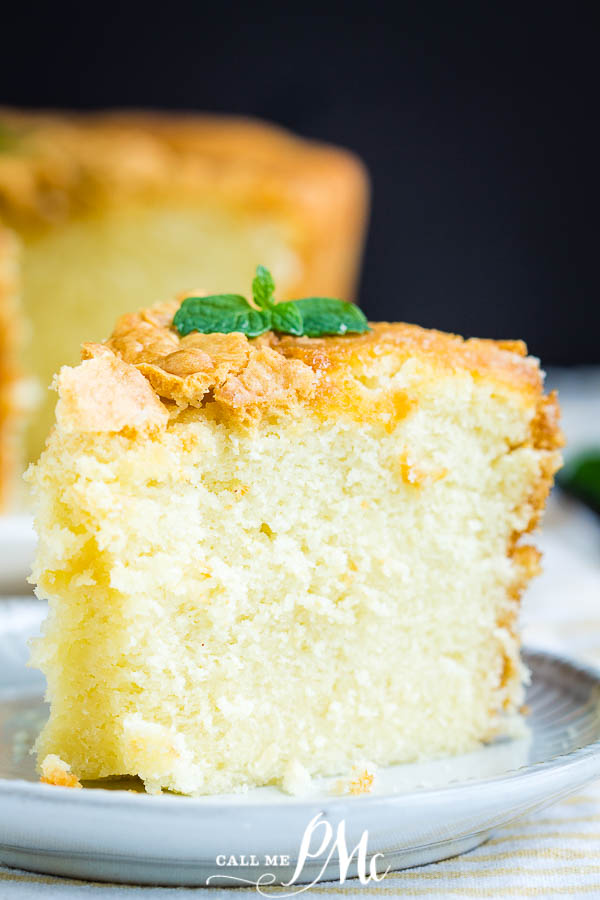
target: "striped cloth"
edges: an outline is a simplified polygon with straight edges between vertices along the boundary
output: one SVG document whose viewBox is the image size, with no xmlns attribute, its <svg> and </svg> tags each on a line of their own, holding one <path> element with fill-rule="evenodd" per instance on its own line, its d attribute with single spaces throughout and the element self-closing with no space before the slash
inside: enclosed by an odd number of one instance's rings
<svg viewBox="0 0 600 900">
<path fill-rule="evenodd" d="M 399 897 L 457 898 L 600 897 L 600 781 L 579 794 L 499 830 L 489 842 L 463 856 L 408 871 L 391 873 L 382 882 L 364 887 L 351 879 L 344 885 L 333 883 L 321 884 L 298 896 Z M 548 512 L 545 532 L 539 542 L 544 553 L 545 571 L 528 593 L 523 618 L 525 643 L 556 651 L 600 665 L 600 520 L 573 503 L 554 500 Z M 67 900 L 134 900 L 179 900 L 192 895 L 204 898 L 239 898 L 243 895 L 257 896 L 255 889 L 153 888 L 80 882 L 0 868 L 0 900 L 32 898 Z M 580 375 L 552 375 L 562 389 L 567 429 L 573 445 L 583 445 L 592 438 L 600 446 L 600 369 L 585 375 L 592 388 L 588 391 Z M 269 891 L 275 897 L 287 890 L 274 888 Z"/>
</svg>

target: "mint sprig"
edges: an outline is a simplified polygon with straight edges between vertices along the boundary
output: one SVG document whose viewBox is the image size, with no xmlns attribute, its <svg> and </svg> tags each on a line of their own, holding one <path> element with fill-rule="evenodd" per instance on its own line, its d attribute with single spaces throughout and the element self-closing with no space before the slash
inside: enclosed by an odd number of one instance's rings
<svg viewBox="0 0 600 900">
<path fill-rule="evenodd" d="M 278 303 L 274 299 L 275 284 L 271 274 L 266 267 L 259 265 L 252 283 L 253 307 L 242 295 L 227 294 L 185 298 L 172 323 L 180 335 L 184 336 L 194 331 L 202 333 L 219 333 L 241 332 L 251 339 L 270 330 L 285 334 L 314 337 L 352 333 L 363 333 L 369 330 L 367 319 L 359 308 L 351 303 L 334 298 L 312 297 Z"/>
<path fill-rule="evenodd" d="M 263 310 L 272 310 L 275 304 L 272 298 L 275 290 L 275 284 L 272 276 L 269 270 L 261 265 L 257 265 L 256 274 L 252 282 L 252 286 L 253 300 L 258 307 Z"/>
<path fill-rule="evenodd" d="M 254 338 L 269 329 L 264 312 L 253 308 L 242 295 L 222 294 L 205 297 L 188 297 L 177 312 L 172 322 L 182 337 L 193 331 L 204 333 L 219 332 L 223 333 L 240 332 Z"/>
</svg>

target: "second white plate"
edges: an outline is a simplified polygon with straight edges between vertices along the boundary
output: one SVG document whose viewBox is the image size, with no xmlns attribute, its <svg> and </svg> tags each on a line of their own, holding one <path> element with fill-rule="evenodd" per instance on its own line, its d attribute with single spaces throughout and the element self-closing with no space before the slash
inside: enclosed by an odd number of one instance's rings
<svg viewBox="0 0 600 900">
<path fill-rule="evenodd" d="M 27 584 L 27 579 L 30 574 L 37 539 L 33 527 L 32 516 L 25 514 L 16 514 L 12 515 L 0 515 L 0 594 L 32 593 L 32 588 Z"/>
</svg>

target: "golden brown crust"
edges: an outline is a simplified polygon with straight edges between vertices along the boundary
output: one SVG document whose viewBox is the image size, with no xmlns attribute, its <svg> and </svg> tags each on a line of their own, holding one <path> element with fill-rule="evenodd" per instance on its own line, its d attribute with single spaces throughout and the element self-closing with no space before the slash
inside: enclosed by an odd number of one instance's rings
<svg viewBox="0 0 600 900">
<path fill-rule="evenodd" d="M 279 128 L 255 120 L 213 115 L 128 113 L 34 113 L 0 109 L 0 123 L 14 135 L 0 154 L 0 218 L 20 231 L 44 229 L 76 217 L 92 215 L 105 208 L 124 207 L 128 204 L 174 202 L 189 205 L 212 200 L 252 216 L 264 214 L 281 219 L 290 229 L 290 239 L 304 265 L 295 282 L 287 286 L 288 296 L 298 296 L 318 290 L 350 299 L 353 291 L 368 205 L 368 183 L 363 165 L 349 152 L 296 137 Z"/>
<path fill-rule="evenodd" d="M 63 367 L 56 380 L 59 397 L 56 409 L 57 425 L 65 432 L 95 432 L 131 430 L 146 431 L 167 426 L 168 413 L 146 380 L 135 367 L 128 365 L 104 348 L 95 357 L 87 360 L 75 368 Z"/>
<path fill-rule="evenodd" d="M 554 480 L 554 475 L 563 463 L 559 450 L 566 443 L 559 423 L 560 411 L 556 390 L 547 395 L 540 394 L 537 399 L 534 415 L 531 422 L 529 439 L 527 445 L 540 452 L 540 472 L 528 498 L 528 505 L 531 510 L 531 517 L 523 531 L 513 533 L 508 541 L 507 555 L 516 566 L 516 578 L 510 593 L 513 603 L 503 614 L 498 623 L 498 627 L 507 630 L 514 642 L 514 646 L 518 646 L 518 636 L 517 625 L 521 598 L 530 580 L 541 573 L 541 553 L 535 546 L 519 543 L 523 536 L 534 530 L 541 518 Z M 521 673 L 516 659 L 504 649 L 500 689 L 504 697 L 505 709 L 510 706 L 515 687 L 521 680 Z"/>
<path fill-rule="evenodd" d="M 18 358 L 21 340 L 18 312 L 17 283 L 18 279 L 18 242 L 12 233 L 0 227 L 0 509 L 5 509 L 10 498 L 12 485 L 18 459 L 17 446 L 17 436 L 23 413 L 17 401 L 17 390 L 21 376 Z"/>
<path fill-rule="evenodd" d="M 535 414 L 531 422 L 529 445 L 540 452 L 540 476 L 533 488 L 529 498 L 529 504 L 532 510 L 531 518 L 523 533 L 531 532 L 535 529 L 543 513 L 547 499 L 554 482 L 554 475 L 562 464 L 562 457 L 559 451 L 565 444 L 564 436 L 560 426 L 560 411 L 557 392 L 553 391 L 547 395 L 540 394 L 537 400 Z M 520 536 L 515 534 L 513 542 L 515 546 Z M 529 574 L 527 580 L 533 575 Z"/>
<path fill-rule="evenodd" d="M 362 771 L 357 772 L 354 778 L 350 781 L 348 789 L 350 794 L 357 796 L 371 793 L 373 789 L 373 784 L 375 775 L 366 768 L 363 768 Z"/>
<path fill-rule="evenodd" d="M 557 391 L 553 390 L 548 395 L 544 395 L 539 398 L 535 417 L 532 423 L 532 437 L 534 446 L 547 450 L 555 450 L 564 446 L 565 440 L 560 427 L 560 410 Z"/>
<path fill-rule="evenodd" d="M 212 407 L 211 413 L 245 424 L 304 405 L 319 416 L 346 415 L 360 420 L 376 419 L 391 427 L 412 409 L 415 400 L 407 388 L 392 387 L 374 390 L 369 385 L 373 377 L 381 387 L 410 358 L 418 368 L 415 378 L 421 383 L 455 371 L 467 371 L 474 379 L 489 378 L 498 389 L 518 394 L 524 403 L 539 410 L 535 418 L 536 438 L 550 446 L 558 431 L 552 398 L 542 398 L 542 378 L 536 361 L 523 355 L 525 345 L 477 339 L 464 340 L 460 337 L 401 323 L 372 323 L 372 330 L 366 334 L 319 338 L 279 336 L 271 332 L 251 341 L 241 333 L 179 336 L 171 323 L 181 300 L 175 300 L 121 318 L 106 345 L 85 344 L 82 357 L 91 358 L 108 350 L 143 374 L 157 395 L 183 409 Z"/>
</svg>

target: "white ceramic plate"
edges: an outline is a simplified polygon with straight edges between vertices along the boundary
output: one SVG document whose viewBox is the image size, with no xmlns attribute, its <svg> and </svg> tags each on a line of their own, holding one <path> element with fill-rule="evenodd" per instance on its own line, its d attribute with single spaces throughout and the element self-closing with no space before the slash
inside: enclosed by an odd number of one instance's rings
<svg viewBox="0 0 600 900">
<path fill-rule="evenodd" d="M 36 542 L 36 538 L 33 528 L 32 517 L 26 514 L 0 515 L 0 593 L 4 594 L 31 593 L 32 589 L 26 581 L 30 573 Z"/>
<path fill-rule="evenodd" d="M 0 601 L 0 860 L 8 865 L 36 871 L 96 880 L 185 885 L 254 883 L 263 875 L 263 885 L 291 879 L 307 824 L 318 815 L 333 828 L 332 839 L 320 857 L 308 860 L 296 883 L 312 882 L 316 878 L 340 879 L 338 852 L 325 867 L 339 823 L 344 821 L 347 847 L 350 852 L 367 830 L 368 857 L 379 852 L 378 870 L 397 869 L 441 859 L 471 849 L 488 838 L 497 827 L 569 794 L 600 775 L 600 672 L 539 651 L 525 653 L 533 676 L 527 699 L 531 709 L 528 738 L 500 741 L 468 756 L 381 770 L 373 795 L 357 797 L 332 795 L 333 779 L 319 779 L 311 793 L 298 799 L 269 786 L 243 794 L 193 799 L 171 795 L 151 796 L 125 789 L 133 785 L 75 790 L 38 784 L 29 750 L 47 711 L 42 700 L 43 682 L 37 671 L 26 668 L 28 637 L 37 632 L 45 607 L 40 601 L 24 598 Z M 313 834 L 313 851 L 325 836 L 325 825 Z M 248 863 L 253 854 L 259 865 L 242 866 L 242 855 Z M 290 858 L 288 864 L 280 865 L 282 855 Z"/>
</svg>

